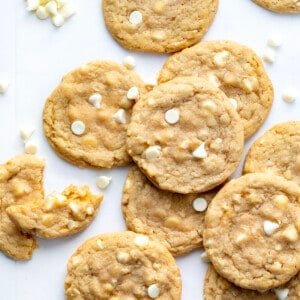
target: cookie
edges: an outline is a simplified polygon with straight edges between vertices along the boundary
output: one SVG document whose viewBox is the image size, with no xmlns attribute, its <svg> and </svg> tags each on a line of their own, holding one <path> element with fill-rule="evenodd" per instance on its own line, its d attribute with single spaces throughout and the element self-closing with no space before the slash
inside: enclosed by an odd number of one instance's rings
<svg viewBox="0 0 300 300">
<path fill-rule="evenodd" d="M 181 280 L 179 270 L 172 256 L 163 245 L 155 241 L 149 240 L 147 236 L 135 234 L 135 233 L 127 231 L 118 233 L 103 234 L 90 239 L 80 246 L 68 261 L 68 273 L 65 282 L 65 293 L 67 299 L 109 299 L 113 300 L 122 299 L 126 300 L 143 299 L 166 299 L 179 300 L 181 297 Z"/>
<path fill-rule="evenodd" d="M 264 133 L 251 147 L 246 157 L 243 173 L 265 172 L 272 173 L 284 177 L 288 180 L 293 180 L 300 186 L 300 122 L 287 122 L 278 124 Z"/>
<path fill-rule="evenodd" d="M 298 0 L 252 0 L 252 1 L 261 6 L 265 8 L 274 12 L 281 13 L 300 13 L 300 1 Z"/>
<path fill-rule="evenodd" d="M 221 89 L 227 96 L 239 114 L 243 122 L 245 133 L 245 138 L 248 138 L 258 130 L 267 117 L 273 102 L 274 94 L 272 84 L 265 71 L 261 59 L 251 49 L 232 41 L 209 41 L 200 43 L 179 53 L 175 54 L 168 59 L 160 72 L 158 80 L 160 83 L 168 81 L 178 76 L 200 76 L 206 78 Z"/>
<path fill-rule="evenodd" d="M 172 193 L 157 189 L 135 165 L 129 172 L 123 190 L 122 207 L 123 213 L 126 223 L 128 229 L 137 233 L 148 235 L 164 244 L 174 256 L 182 255 L 202 246 L 202 235 L 204 223 L 204 217 L 207 206 L 217 192 L 217 189 L 203 194 L 189 194 L 185 195 Z"/>
<path fill-rule="evenodd" d="M 160 0 L 151 1 L 111 0 L 104 0 L 102 3 L 104 18 L 107 28 L 115 39 L 124 47 L 133 50 L 156 52 L 175 52 L 188 47 L 198 42 L 206 32 L 214 19 L 218 6 L 218 0 L 182 0 L 178 1 Z"/>
<path fill-rule="evenodd" d="M 219 274 L 236 285 L 245 289 L 264 290 L 277 287 L 285 283 L 295 275 L 300 268 L 300 241 L 299 237 L 300 225 L 299 221 L 300 207 L 300 189 L 298 185 L 279 176 L 269 176 L 263 173 L 254 173 L 245 175 L 228 183 L 216 196 L 211 202 L 206 213 L 203 240 L 207 255 Z"/>
<path fill-rule="evenodd" d="M 102 195 L 92 195 L 88 186 L 78 187 L 71 185 L 62 192 L 64 193 L 52 193 L 45 199 L 39 199 L 23 205 L 16 205 L 8 207 L 6 211 L 11 220 L 20 228 L 22 232 L 31 234 L 43 238 L 56 238 L 66 236 L 77 233 L 87 227 L 96 216 L 103 197 Z"/>
<path fill-rule="evenodd" d="M 240 300 L 295 300 L 300 298 L 300 272 L 295 276 L 285 285 L 280 287 L 273 290 L 265 291 L 256 291 L 244 289 L 238 287 L 228 281 L 220 276 L 211 265 L 207 271 L 204 284 L 204 300 L 229 300 L 233 299 Z"/>
<path fill-rule="evenodd" d="M 157 86 L 136 104 L 133 110 L 131 122 L 128 128 L 127 148 L 129 153 L 140 168 L 155 185 L 160 189 L 183 194 L 205 192 L 217 186 L 223 182 L 234 172 L 238 165 L 241 157 L 243 146 L 243 127 L 240 119 L 222 91 L 207 82 L 191 77 L 181 77 Z"/>
<path fill-rule="evenodd" d="M 116 63 L 104 61 L 96 61 L 83 66 L 71 72 L 64 77 L 61 84 L 57 87 L 48 99 L 45 105 L 43 117 L 44 129 L 45 134 L 51 146 L 62 158 L 80 167 L 103 168 L 108 168 L 127 165 L 131 160 L 126 151 L 126 133 L 132 107 L 141 94 L 145 91 L 143 83 L 137 74 Z"/>
<path fill-rule="evenodd" d="M 34 238 L 30 235 L 21 233 L 15 224 L 11 221 L 6 212 L 6 209 L 12 205 L 19 204 L 23 204 L 35 199 L 39 200 L 43 198 L 43 189 L 42 185 L 43 177 L 44 161 L 32 155 L 20 155 L 13 158 L 5 164 L 0 166 L 0 250 L 8 256 L 16 260 L 25 260 L 31 258 L 34 250 L 38 246 Z"/>
</svg>

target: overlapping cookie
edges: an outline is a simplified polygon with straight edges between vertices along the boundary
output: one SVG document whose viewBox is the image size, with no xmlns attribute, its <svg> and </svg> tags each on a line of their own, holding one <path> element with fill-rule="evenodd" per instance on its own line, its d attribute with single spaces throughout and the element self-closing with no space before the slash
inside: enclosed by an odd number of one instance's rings
<svg viewBox="0 0 300 300">
<path fill-rule="evenodd" d="M 261 6 L 269 10 L 279 13 L 300 13 L 300 1 L 298 0 L 252 0 L 252 1 Z"/>
</svg>

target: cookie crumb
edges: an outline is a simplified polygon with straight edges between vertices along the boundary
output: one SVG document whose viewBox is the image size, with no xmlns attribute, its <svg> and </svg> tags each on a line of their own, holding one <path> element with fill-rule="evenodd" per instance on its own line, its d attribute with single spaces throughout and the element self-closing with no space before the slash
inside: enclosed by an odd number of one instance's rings
<svg viewBox="0 0 300 300">
<path fill-rule="evenodd" d="M 97 186 L 101 189 L 106 189 L 109 185 L 111 183 L 112 177 L 104 176 L 99 176 L 97 179 Z"/>
</svg>

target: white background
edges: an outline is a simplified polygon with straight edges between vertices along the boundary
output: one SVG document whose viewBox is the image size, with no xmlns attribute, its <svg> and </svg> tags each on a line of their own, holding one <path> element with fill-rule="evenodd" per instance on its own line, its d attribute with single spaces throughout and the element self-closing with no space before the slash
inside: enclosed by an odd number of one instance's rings
<svg viewBox="0 0 300 300">
<path fill-rule="evenodd" d="M 0 300 L 60 300 L 65 298 L 63 284 L 66 271 L 66 264 L 69 257 L 82 242 L 94 235 L 104 232 L 120 231 L 125 229 L 120 206 L 121 192 L 127 168 L 101 171 L 82 170 L 59 159 L 46 142 L 42 130 L 42 111 L 45 100 L 59 82 L 62 75 L 76 67 L 95 59 L 107 59 L 121 62 L 129 52 L 118 45 L 106 31 L 101 13 L 99 0 L 75 1 L 80 11 L 61 28 L 56 28 L 48 21 L 41 21 L 25 10 L 25 0 L 1 0 L 0 18 L 0 76 L 11 80 L 9 91 L 4 95 L 0 95 L 0 161 L 4 162 L 23 151 L 23 145 L 18 133 L 21 126 L 33 125 L 36 129 L 34 140 L 39 144 L 38 155 L 46 159 L 45 180 L 46 193 L 56 190 L 61 191 L 70 184 L 89 184 L 94 192 L 100 192 L 95 185 L 95 178 L 100 174 L 112 175 L 113 179 L 111 186 L 105 192 L 105 198 L 98 216 L 88 229 L 81 233 L 68 238 L 45 241 L 39 241 L 41 247 L 35 251 L 32 260 L 25 262 L 15 262 L 0 253 Z M 214 23 L 204 39 L 231 39 L 251 47 L 260 55 L 264 52 L 267 38 L 274 33 L 283 33 L 284 43 L 277 53 L 276 63 L 265 66 L 275 86 L 275 101 L 269 118 L 261 129 L 246 145 L 246 151 L 253 140 L 274 124 L 286 120 L 300 120 L 300 95 L 295 103 L 289 104 L 282 101 L 281 96 L 283 90 L 289 87 L 300 88 L 300 15 L 280 15 L 269 12 L 255 5 L 249 0 L 220 0 L 220 7 Z M 183 278 L 183 300 L 191 300 L 202 299 L 202 287 L 206 266 L 199 258 L 200 251 L 195 251 L 187 256 L 177 259 Z M 167 56 L 154 54 L 133 53 L 137 61 L 136 71 L 146 80 L 150 80 L 159 70 Z"/>
</svg>

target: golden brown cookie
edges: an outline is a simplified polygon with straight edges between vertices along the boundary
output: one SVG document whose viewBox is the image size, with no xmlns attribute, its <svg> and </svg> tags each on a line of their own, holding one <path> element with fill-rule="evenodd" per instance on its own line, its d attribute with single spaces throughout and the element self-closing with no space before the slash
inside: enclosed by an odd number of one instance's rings
<svg viewBox="0 0 300 300">
<path fill-rule="evenodd" d="M 43 198 L 43 186 L 42 188 L 43 177 L 44 161 L 32 155 L 20 155 L 13 158 L 5 164 L 0 166 L 0 245 L 0 249 L 3 253 L 16 260 L 22 260 L 31 259 L 34 249 L 38 246 L 34 238 L 30 235 L 21 233 L 15 224 L 11 221 L 6 212 L 6 209 L 12 205 L 29 203 L 28 202 L 34 199 L 39 200 Z"/>
<path fill-rule="evenodd" d="M 104 18 L 106 25 L 112 35 L 123 47 L 134 50 L 157 52 L 175 52 L 188 47 L 198 42 L 207 31 L 213 20 L 217 10 L 218 4 L 218 0 L 181 0 L 177 1 L 161 0 L 147 1 L 143 0 L 139 1 L 125 0 L 104 0 L 102 3 Z"/>
<path fill-rule="evenodd" d="M 43 238 L 56 238 L 66 236 L 77 233 L 87 227 L 96 216 L 101 202 L 102 203 L 103 195 L 92 195 L 88 186 L 78 187 L 71 185 L 62 192 L 64 193 L 52 193 L 45 199 L 40 199 L 21 205 L 15 205 L 8 207 L 6 211 L 11 220 L 20 228 L 22 232 L 34 235 Z"/>
<path fill-rule="evenodd" d="M 291 279 L 300 270 L 300 240 L 299 236 L 300 228 L 299 218 L 300 212 L 300 189 L 298 185 L 279 176 L 272 176 L 262 173 L 254 173 L 245 175 L 226 184 L 211 202 L 206 213 L 203 240 L 207 255 L 219 274 L 228 280 L 243 288 L 257 290 L 264 290 L 278 287 Z"/>
<path fill-rule="evenodd" d="M 222 91 L 205 81 L 192 77 L 180 77 L 156 87 L 138 102 L 134 107 L 131 122 L 128 128 L 127 148 L 129 153 L 140 168 L 155 185 L 161 189 L 184 194 L 205 192 L 217 186 L 223 182 L 234 172 L 238 165 L 241 157 L 243 146 L 243 127 L 240 119 Z"/>
<path fill-rule="evenodd" d="M 252 1 L 261 6 L 269 10 L 279 13 L 300 13 L 300 1 L 298 0 L 252 0 Z"/>
<path fill-rule="evenodd" d="M 265 172 L 272 173 L 284 177 L 288 180 L 292 180 L 300 185 L 300 122 L 292 121 L 275 125 L 275 126 L 264 133 L 259 139 L 254 142 L 249 151 L 246 158 L 243 173 Z"/>
<path fill-rule="evenodd" d="M 43 117 L 45 134 L 50 144 L 57 153 L 64 159 L 80 167 L 106 168 L 127 165 L 131 160 L 126 151 L 126 133 L 131 114 L 132 107 L 141 94 L 145 91 L 143 83 L 137 74 L 116 63 L 104 61 L 97 61 L 85 65 L 71 72 L 64 77 L 61 84 L 57 87 L 48 99 L 45 105 Z"/>
<path fill-rule="evenodd" d="M 129 231 L 115 233 L 103 234 L 90 239 L 78 248 L 69 260 L 68 265 L 68 273 L 65 282 L 65 291 L 67 300 L 76 299 L 108 299 L 113 300 L 122 299 L 126 300 L 143 299 L 158 299 L 179 300 L 181 297 L 181 280 L 179 270 L 174 259 L 164 246 L 157 242 L 150 240 L 147 236 L 139 235 Z"/>
<path fill-rule="evenodd" d="M 219 87 L 228 97 L 240 116 L 243 122 L 245 133 L 245 138 L 248 138 L 258 130 L 267 117 L 273 102 L 274 94 L 272 84 L 265 71 L 260 58 L 249 48 L 232 41 L 219 41 L 214 41 L 202 42 L 192 47 L 175 54 L 168 59 L 160 72 L 158 80 L 160 83 L 168 81 L 178 76 L 198 76 L 203 77 L 211 81 L 214 85 Z"/>
<path fill-rule="evenodd" d="M 122 207 L 125 220 L 128 229 L 137 233 L 148 235 L 164 244 L 174 256 L 182 255 L 202 246 L 202 235 L 204 223 L 204 217 L 207 206 L 218 190 L 216 189 L 212 191 L 201 194 L 186 194 L 188 195 L 177 194 L 157 189 L 135 165 L 129 172 L 123 190 Z"/>
</svg>

